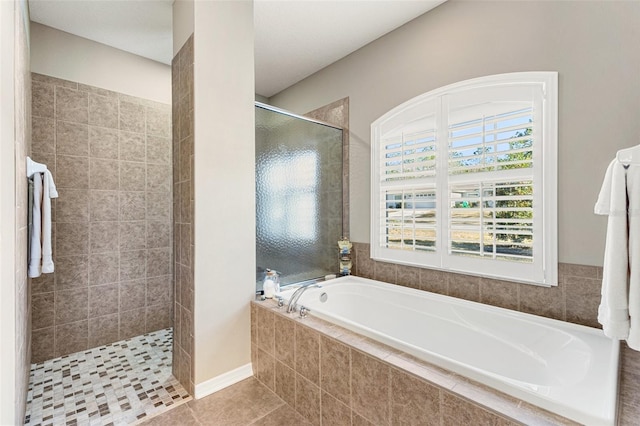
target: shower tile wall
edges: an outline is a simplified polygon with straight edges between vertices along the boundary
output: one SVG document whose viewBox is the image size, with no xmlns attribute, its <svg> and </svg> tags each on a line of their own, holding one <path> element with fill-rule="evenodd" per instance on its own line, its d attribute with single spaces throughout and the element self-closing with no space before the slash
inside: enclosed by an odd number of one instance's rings
<svg viewBox="0 0 640 426">
<path fill-rule="evenodd" d="M 174 255 L 175 293 L 174 322 L 174 353 L 173 374 L 192 395 L 194 390 L 192 360 L 194 343 L 193 336 L 194 277 L 193 213 L 194 209 L 193 158 L 194 153 L 193 132 L 194 117 L 193 90 L 193 36 L 191 36 L 172 61 L 173 138 L 173 167 Z"/>
<path fill-rule="evenodd" d="M 169 105 L 34 73 L 32 77 L 33 137 L 32 155 L 35 161 L 46 163 L 53 174 L 60 196 L 53 203 L 53 238 L 55 273 L 32 280 L 32 362 L 38 362 L 172 326 L 173 307 L 171 209 L 172 191 L 171 113 Z"/>
</svg>

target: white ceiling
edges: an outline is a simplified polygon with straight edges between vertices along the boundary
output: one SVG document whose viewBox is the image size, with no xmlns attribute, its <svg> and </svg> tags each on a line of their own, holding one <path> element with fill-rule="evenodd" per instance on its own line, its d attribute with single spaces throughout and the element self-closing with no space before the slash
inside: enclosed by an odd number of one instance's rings
<svg viewBox="0 0 640 426">
<path fill-rule="evenodd" d="M 269 97 L 288 87 L 440 4 L 446 0 L 254 0 L 256 93 Z M 172 57 L 172 0 L 29 0 L 31 19 L 36 22 L 169 65 Z"/>
</svg>

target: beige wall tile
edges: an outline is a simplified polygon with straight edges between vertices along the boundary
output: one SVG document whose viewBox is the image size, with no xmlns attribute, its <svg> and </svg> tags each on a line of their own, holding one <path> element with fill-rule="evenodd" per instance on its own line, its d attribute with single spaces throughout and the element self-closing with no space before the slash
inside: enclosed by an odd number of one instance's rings
<svg viewBox="0 0 640 426">
<path fill-rule="evenodd" d="M 89 159 L 86 157 L 81 157 L 62 155 L 56 155 L 56 185 L 59 189 L 66 188 L 72 188 L 85 189 L 89 188 Z"/>
<path fill-rule="evenodd" d="M 43 329 L 35 329 L 32 331 L 31 356 L 31 363 L 38 363 L 55 358 L 55 326 L 51 326 Z M 49 324 L 52 325 L 53 321 Z"/>
<path fill-rule="evenodd" d="M 420 268 L 413 267 L 407 266 L 402 267 L 397 267 L 397 284 L 407 287 L 416 289 L 420 288 Z"/>
<path fill-rule="evenodd" d="M 164 109 L 148 107 L 146 109 L 146 133 L 150 135 L 155 135 L 167 138 L 171 137 L 171 112 Z"/>
<path fill-rule="evenodd" d="M 120 101 L 119 122 L 120 130 L 139 133 L 145 133 L 145 111 L 143 106 L 133 103 L 125 101 Z"/>
<path fill-rule="evenodd" d="M 89 156 L 89 145 L 88 126 L 84 124 L 57 120 L 56 125 L 56 154 L 79 156 Z"/>
<path fill-rule="evenodd" d="M 118 101 L 117 97 L 111 96 L 103 96 L 93 93 L 89 93 L 88 98 L 88 121 L 90 125 L 118 129 Z"/>
<path fill-rule="evenodd" d="M 119 190 L 119 162 L 115 160 L 96 158 L 90 158 L 90 189 L 107 190 Z"/>
<path fill-rule="evenodd" d="M 146 281 L 142 279 L 132 281 L 120 282 L 119 286 L 120 296 L 120 312 L 122 312 L 145 307 L 146 297 Z"/>
<path fill-rule="evenodd" d="M 89 201 L 88 192 L 83 189 L 79 189 L 61 188 L 58 192 L 58 197 L 55 201 L 56 208 L 55 210 L 57 222 L 89 222 Z"/>
<path fill-rule="evenodd" d="M 179 342 L 180 346 L 185 353 L 190 356 L 192 355 L 192 337 L 194 332 L 193 327 L 193 313 L 187 309 L 181 306 L 180 311 L 181 333 L 181 338 Z"/>
<path fill-rule="evenodd" d="M 32 295 L 43 293 L 53 292 L 55 288 L 54 281 L 54 274 L 43 274 L 39 277 L 31 279 L 31 291 Z"/>
<path fill-rule="evenodd" d="M 119 135 L 119 145 L 120 159 L 124 161 L 139 162 L 146 162 L 146 148 L 145 135 L 141 133 L 134 133 L 121 131 Z"/>
<path fill-rule="evenodd" d="M 56 127 L 54 118 L 33 116 L 32 119 L 32 139 L 31 148 L 33 153 L 55 153 L 56 149 L 55 147 Z"/>
<path fill-rule="evenodd" d="M 275 360 L 273 356 L 262 349 L 258 349 L 257 357 L 258 359 L 257 378 L 268 388 L 272 391 L 275 391 Z"/>
<path fill-rule="evenodd" d="M 147 216 L 146 211 L 147 197 L 144 191 L 120 191 L 119 194 L 120 220 L 144 220 Z"/>
<path fill-rule="evenodd" d="M 127 281 L 138 280 L 146 278 L 146 274 L 147 254 L 146 250 L 135 250 L 131 251 L 126 251 L 120 252 L 120 281 Z"/>
<path fill-rule="evenodd" d="M 102 221 L 119 221 L 119 196 L 118 191 L 106 190 L 91 190 L 89 193 L 89 220 L 93 222 Z"/>
<path fill-rule="evenodd" d="M 446 391 L 443 391 L 442 408 L 443 424 L 448 425 L 479 424 L 494 425 L 505 424 L 502 418 L 481 408 L 480 407 L 461 398 L 459 398 Z"/>
<path fill-rule="evenodd" d="M 88 93 L 80 91 L 57 86 L 55 89 L 55 99 L 56 115 L 57 119 L 62 120 L 87 124 L 88 122 Z"/>
<path fill-rule="evenodd" d="M 105 284 L 118 282 L 119 278 L 119 252 L 104 252 L 106 253 L 91 254 L 89 258 L 89 286 Z"/>
<path fill-rule="evenodd" d="M 57 325 L 80 321 L 88 318 L 88 288 L 79 288 L 75 289 L 57 291 L 55 298 L 55 324 Z"/>
<path fill-rule="evenodd" d="M 420 270 L 420 288 L 423 290 L 446 295 L 448 294 L 447 275 L 445 272 L 430 269 L 422 268 Z"/>
<path fill-rule="evenodd" d="M 167 221 L 147 221 L 146 232 L 146 242 L 148 248 L 154 248 L 171 247 L 171 223 Z"/>
<path fill-rule="evenodd" d="M 31 83 L 32 99 L 32 116 L 46 117 L 53 118 L 54 116 L 54 107 L 55 103 L 54 86 L 50 84 L 35 81 Z"/>
<path fill-rule="evenodd" d="M 126 339 L 146 333 L 145 332 L 145 317 L 146 315 L 145 308 L 141 308 L 120 313 L 119 335 L 119 339 Z"/>
<path fill-rule="evenodd" d="M 146 333 L 152 332 L 170 327 L 172 323 L 172 308 L 171 304 L 167 304 L 163 305 L 147 306 L 146 309 Z"/>
<path fill-rule="evenodd" d="M 89 150 L 89 155 L 94 158 L 117 159 L 119 158 L 119 141 L 118 137 L 119 133 L 117 129 L 105 128 L 102 127 L 88 126 Z"/>
<path fill-rule="evenodd" d="M 146 279 L 147 288 L 146 293 L 146 306 L 159 305 L 167 306 L 172 302 L 173 288 L 172 276 L 170 275 L 155 277 Z M 168 308 L 171 312 L 171 307 Z"/>
<path fill-rule="evenodd" d="M 88 283 L 88 255 L 79 255 L 77 256 L 57 256 L 55 260 L 55 287 L 56 291 L 76 288 L 87 287 Z"/>
<path fill-rule="evenodd" d="M 168 194 L 149 192 L 146 195 L 146 200 L 147 220 L 171 220 L 172 201 Z"/>
<path fill-rule="evenodd" d="M 120 229 L 120 250 L 131 250 L 146 249 L 146 221 L 124 221 L 119 223 Z"/>
<path fill-rule="evenodd" d="M 113 221 L 109 222 L 90 222 L 90 253 L 92 254 L 117 251 L 119 247 L 119 226 L 118 222 Z"/>
<path fill-rule="evenodd" d="M 142 191 L 146 189 L 146 166 L 144 163 L 124 162 L 120 162 L 120 190 L 127 191 Z"/>
<path fill-rule="evenodd" d="M 88 318 L 94 318 L 112 314 L 117 314 L 119 311 L 119 285 L 116 283 L 107 285 L 93 286 L 89 287 L 88 292 L 89 304 Z"/>
<path fill-rule="evenodd" d="M 68 223 L 56 223 L 55 253 L 63 253 L 67 255 L 73 255 L 88 254 L 89 227 L 88 223 L 74 222 Z"/>
<path fill-rule="evenodd" d="M 172 185 L 172 167 L 167 165 L 148 164 L 147 169 L 147 191 L 154 192 L 163 192 L 168 198 L 171 191 Z"/>
<path fill-rule="evenodd" d="M 147 261 L 147 268 L 146 273 L 147 277 L 153 277 L 165 275 L 169 275 L 171 272 L 171 248 L 155 248 L 148 250 Z"/>
<path fill-rule="evenodd" d="M 56 356 L 60 356 L 88 349 L 88 323 L 87 319 L 82 321 L 60 325 L 56 325 L 55 330 L 55 352 Z"/>
<path fill-rule="evenodd" d="M 115 314 L 88 319 L 88 347 L 91 348 L 114 342 L 119 340 L 119 317 L 117 313 Z"/>
<path fill-rule="evenodd" d="M 171 165 L 172 155 L 171 138 L 147 135 L 146 150 L 147 163 Z"/>
<path fill-rule="evenodd" d="M 564 307 L 565 307 L 564 292 L 562 287 L 553 287 L 549 288 L 531 285 L 522 285 L 520 289 L 520 311 L 540 315 L 555 319 L 564 320 L 565 316 Z"/>
<path fill-rule="evenodd" d="M 33 330 L 37 330 L 50 327 L 54 324 L 55 315 L 54 292 L 47 293 L 33 294 L 31 302 L 32 306 L 32 316 L 31 321 Z"/>
</svg>

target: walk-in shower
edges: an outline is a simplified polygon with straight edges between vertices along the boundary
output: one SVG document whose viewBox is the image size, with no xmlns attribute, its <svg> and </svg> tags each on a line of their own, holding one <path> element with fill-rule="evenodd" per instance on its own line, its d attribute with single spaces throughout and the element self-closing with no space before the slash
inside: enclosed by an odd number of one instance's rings
<svg viewBox="0 0 640 426">
<path fill-rule="evenodd" d="M 337 241 L 342 237 L 343 197 L 343 130 L 337 126 L 303 117 L 260 103 L 256 103 L 256 257 L 257 263 L 256 278 L 258 291 L 262 288 L 262 281 L 266 267 L 280 272 L 283 285 L 309 280 L 336 273 L 339 269 Z"/>
</svg>

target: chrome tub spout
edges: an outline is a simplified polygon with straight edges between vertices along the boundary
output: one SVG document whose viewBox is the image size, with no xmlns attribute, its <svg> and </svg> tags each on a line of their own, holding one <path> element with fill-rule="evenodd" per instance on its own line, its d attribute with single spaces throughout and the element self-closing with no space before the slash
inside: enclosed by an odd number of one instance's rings
<svg viewBox="0 0 640 426">
<path fill-rule="evenodd" d="M 287 314 L 295 311 L 297 307 L 297 303 L 299 299 L 302 295 L 307 289 L 316 287 L 317 288 L 322 288 L 322 285 L 313 282 L 301 285 L 293 294 L 290 299 L 287 308 Z"/>
</svg>

